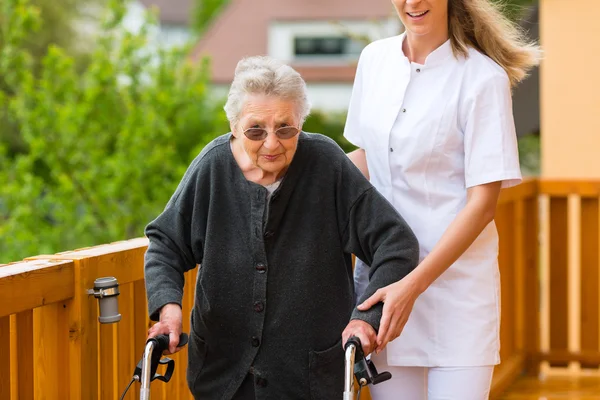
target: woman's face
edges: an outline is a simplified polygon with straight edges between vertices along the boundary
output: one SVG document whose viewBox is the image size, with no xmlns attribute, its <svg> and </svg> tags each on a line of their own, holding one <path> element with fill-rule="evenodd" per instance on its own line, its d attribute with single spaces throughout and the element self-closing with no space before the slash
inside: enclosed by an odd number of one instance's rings
<svg viewBox="0 0 600 400">
<path fill-rule="evenodd" d="M 280 139 L 275 133 L 278 128 L 285 127 L 295 127 L 300 129 L 296 103 L 273 96 L 261 95 L 248 95 L 245 102 L 238 125 L 231 125 L 233 136 L 240 141 L 242 147 L 254 166 L 269 174 L 275 174 L 279 177 L 281 173 L 285 171 L 290 164 L 296 151 L 299 134 L 287 139 Z M 243 132 L 250 128 L 264 128 L 268 133 L 265 139 L 259 140 L 250 140 Z"/>
<path fill-rule="evenodd" d="M 448 0 L 391 0 L 398 14 L 407 31 L 414 35 L 421 36 L 426 35 L 435 36 L 448 34 Z"/>
</svg>

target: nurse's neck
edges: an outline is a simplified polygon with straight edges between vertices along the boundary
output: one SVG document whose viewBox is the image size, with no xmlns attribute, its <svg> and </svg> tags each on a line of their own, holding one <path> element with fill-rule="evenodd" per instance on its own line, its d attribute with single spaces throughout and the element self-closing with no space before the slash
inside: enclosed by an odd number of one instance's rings
<svg viewBox="0 0 600 400">
<path fill-rule="evenodd" d="M 449 36 L 447 31 L 436 34 L 431 33 L 426 35 L 416 35 L 409 31 L 407 31 L 406 37 L 403 42 L 402 49 L 404 54 L 409 60 L 411 62 L 424 65 L 427 58 L 430 54 L 442 45 L 448 40 Z"/>
</svg>

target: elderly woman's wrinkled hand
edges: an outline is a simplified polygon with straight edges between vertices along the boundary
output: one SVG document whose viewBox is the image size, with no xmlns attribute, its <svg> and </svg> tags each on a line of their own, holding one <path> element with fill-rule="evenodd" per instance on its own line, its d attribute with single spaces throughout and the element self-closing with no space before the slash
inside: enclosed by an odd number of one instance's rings
<svg viewBox="0 0 600 400">
<path fill-rule="evenodd" d="M 167 354 L 173 354 L 182 349 L 178 347 L 180 335 L 182 331 L 182 308 L 177 304 L 167 304 L 161 308 L 159 321 L 148 330 L 148 339 L 163 334 L 168 334 L 170 339 L 169 348 Z"/>
<path fill-rule="evenodd" d="M 344 330 L 342 334 L 342 346 L 345 347 L 346 342 L 351 338 L 349 337 L 355 336 L 359 338 L 365 355 L 369 354 L 376 349 L 376 344 L 377 334 L 375 330 L 371 325 L 366 322 L 361 320 L 356 319 L 351 321 Z"/>
</svg>

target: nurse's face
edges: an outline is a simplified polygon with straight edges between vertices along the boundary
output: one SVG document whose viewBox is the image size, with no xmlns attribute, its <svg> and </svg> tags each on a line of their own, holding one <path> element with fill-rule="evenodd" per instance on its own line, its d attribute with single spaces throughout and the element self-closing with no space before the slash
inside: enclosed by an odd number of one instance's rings
<svg viewBox="0 0 600 400">
<path fill-rule="evenodd" d="M 448 35 L 448 0 L 391 0 L 398 14 L 409 35 L 438 37 Z"/>
</svg>

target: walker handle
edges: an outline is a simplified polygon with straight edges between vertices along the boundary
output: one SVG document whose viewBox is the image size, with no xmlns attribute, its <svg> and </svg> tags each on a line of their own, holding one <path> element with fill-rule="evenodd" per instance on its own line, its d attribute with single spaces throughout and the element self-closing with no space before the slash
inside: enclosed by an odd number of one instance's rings
<svg viewBox="0 0 600 400">
<path fill-rule="evenodd" d="M 149 377 L 151 381 L 157 379 L 167 383 L 170 379 L 174 369 L 174 361 L 166 357 L 161 360 L 163 352 L 168 349 L 170 340 L 168 334 L 162 334 L 146 340 L 146 348 L 148 344 L 153 343 L 152 351 L 149 359 L 146 360 L 144 355 L 138 363 L 134 371 L 134 375 L 141 379 L 142 375 L 142 371 L 144 362 L 149 363 L 149 368 L 150 372 Z M 183 347 L 188 343 L 189 337 L 185 332 L 180 335 L 178 347 Z M 162 365 L 167 365 L 167 371 L 163 376 L 156 373 L 159 364 Z"/>
<path fill-rule="evenodd" d="M 392 377 L 391 373 L 386 371 L 379 373 L 371 360 L 366 359 L 362 347 L 359 337 L 353 336 L 346 342 L 345 349 L 346 349 L 350 346 L 355 346 L 356 350 L 354 362 L 354 374 L 360 386 L 365 386 L 369 384 L 375 385 L 390 379 Z"/>
<path fill-rule="evenodd" d="M 161 355 L 165 350 L 168 350 L 170 342 L 170 338 L 168 334 L 162 334 L 149 339 L 146 343 L 148 343 L 151 339 L 156 341 L 155 347 L 155 351 Z M 188 342 L 189 336 L 185 333 L 181 333 L 177 347 L 181 347 L 185 346 Z"/>
</svg>

